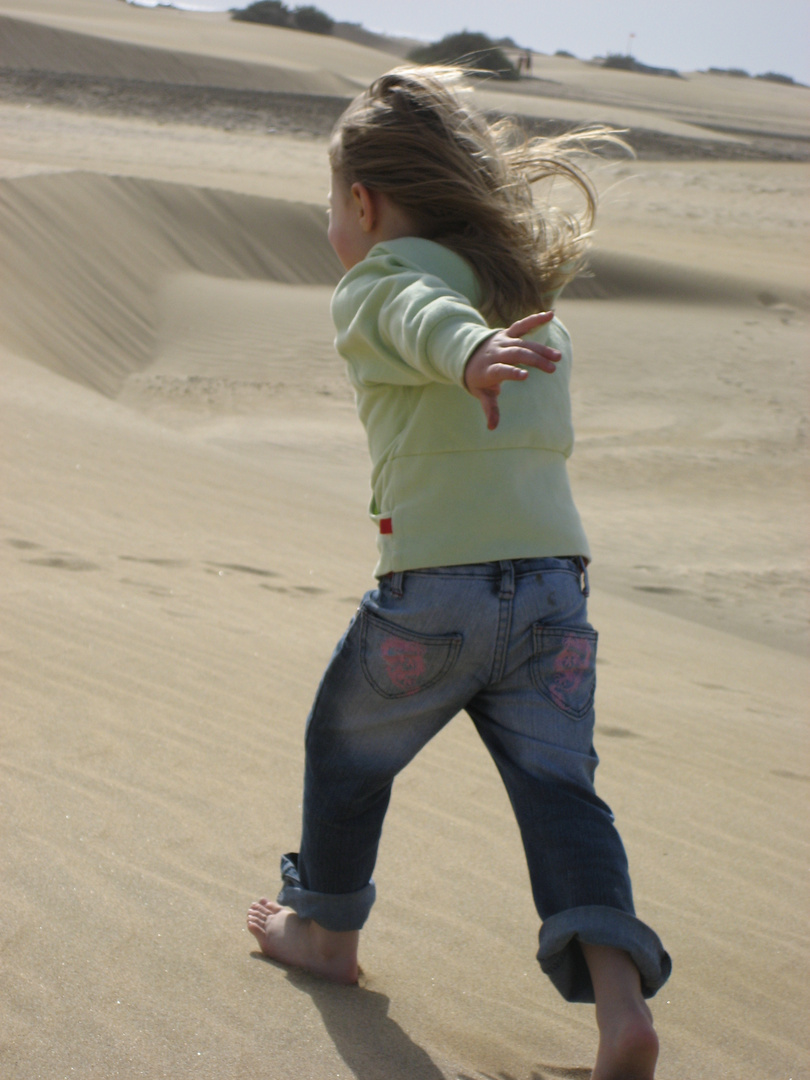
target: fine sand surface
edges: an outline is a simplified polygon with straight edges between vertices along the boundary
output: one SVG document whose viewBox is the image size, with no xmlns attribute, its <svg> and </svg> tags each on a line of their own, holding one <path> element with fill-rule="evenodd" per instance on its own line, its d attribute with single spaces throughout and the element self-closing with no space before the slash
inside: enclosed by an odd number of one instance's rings
<svg viewBox="0 0 810 1080">
<path fill-rule="evenodd" d="M 343 989 L 263 960 L 243 925 L 249 902 L 278 888 L 278 856 L 298 843 L 303 724 L 322 669 L 372 575 L 375 536 L 366 519 L 368 473 L 364 438 L 332 339 L 328 303 L 339 269 L 325 239 L 326 139 L 330 109 L 397 58 L 340 41 L 102 0 L 0 0 L 0 122 L 0 407 L 2 411 L 2 783 L 0 1076 L 14 1080 L 149 1078 L 224 1080 L 586 1080 L 596 1044 L 591 1008 L 564 1004 L 534 963 L 537 928 L 516 827 L 493 765 L 462 715 L 398 779 L 376 874 L 379 899 L 362 940 L 362 987 Z M 674 959 L 674 976 L 653 1003 L 662 1041 L 660 1080 L 804 1080 L 809 1077 L 807 1029 L 808 612 L 807 513 L 810 90 L 708 76 L 671 80 L 600 71 L 578 61 L 536 57 L 534 82 L 477 92 L 482 104 L 536 119 L 621 122 L 646 148 L 643 158 L 595 165 L 602 210 L 591 275 L 572 285 L 558 307 L 575 340 L 577 445 L 570 472 L 593 548 L 591 617 L 600 631 L 598 735 L 600 793 L 612 805 L 631 857 L 639 914 L 657 928 Z M 239 109 L 224 93 L 266 93 L 277 123 L 250 124 Z"/>
</svg>

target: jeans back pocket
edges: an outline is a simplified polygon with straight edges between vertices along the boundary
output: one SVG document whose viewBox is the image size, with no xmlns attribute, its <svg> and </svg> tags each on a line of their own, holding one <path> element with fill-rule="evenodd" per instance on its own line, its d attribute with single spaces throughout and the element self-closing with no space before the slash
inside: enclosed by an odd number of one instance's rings
<svg viewBox="0 0 810 1080">
<path fill-rule="evenodd" d="M 595 691 L 595 666 L 598 635 L 591 627 L 552 627 L 536 623 L 532 628 L 533 638 L 533 655 L 531 665 L 532 679 L 536 689 L 555 707 L 574 720 L 584 719 L 592 710 Z"/>
<path fill-rule="evenodd" d="M 448 672 L 457 658 L 462 642 L 462 634 L 426 635 L 395 626 L 364 609 L 361 613 L 361 662 L 366 679 L 378 693 L 387 698 L 405 697 L 430 688 Z"/>
</svg>

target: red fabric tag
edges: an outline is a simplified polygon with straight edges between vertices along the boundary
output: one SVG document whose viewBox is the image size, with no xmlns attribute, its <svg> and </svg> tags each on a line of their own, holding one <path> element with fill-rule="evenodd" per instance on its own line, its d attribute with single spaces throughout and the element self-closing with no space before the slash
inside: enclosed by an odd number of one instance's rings
<svg viewBox="0 0 810 1080">
<path fill-rule="evenodd" d="M 393 532 L 392 519 L 389 517 L 379 519 L 379 530 L 381 535 L 391 535 Z"/>
</svg>

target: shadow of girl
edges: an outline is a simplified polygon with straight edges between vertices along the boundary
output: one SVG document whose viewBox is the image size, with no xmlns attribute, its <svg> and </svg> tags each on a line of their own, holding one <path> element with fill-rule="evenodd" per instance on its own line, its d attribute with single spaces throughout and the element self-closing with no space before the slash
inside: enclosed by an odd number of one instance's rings
<svg viewBox="0 0 810 1080">
<path fill-rule="evenodd" d="M 406 1033 L 387 1015 L 391 1000 L 383 994 L 358 987 L 345 987 L 327 982 L 304 972 L 288 971 L 287 978 L 296 988 L 309 995 L 322 1017 L 327 1031 L 339 1053 L 357 1080 L 446 1080 L 446 1076 L 434 1063 L 426 1051 L 412 1041 Z"/>
</svg>

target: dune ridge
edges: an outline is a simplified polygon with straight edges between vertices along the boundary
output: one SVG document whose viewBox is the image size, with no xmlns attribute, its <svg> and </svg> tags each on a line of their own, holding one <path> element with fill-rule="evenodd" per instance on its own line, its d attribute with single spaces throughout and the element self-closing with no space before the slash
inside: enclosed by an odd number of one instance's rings
<svg viewBox="0 0 810 1080">
<path fill-rule="evenodd" d="M 0 187 L 0 213 L 8 240 L 0 259 L 11 282 L 0 303 L 3 332 L 16 349 L 58 372 L 114 397 L 127 374 L 148 364 L 154 352 L 157 317 L 155 297 L 160 277 L 185 269 L 221 277 L 233 276 L 287 282 L 334 283 L 338 276 L 337 262 L 324 239 L 324 210 L 318 207 L 133 178 L 71 173 L 4 181 Z"/>
<path fill-rule="evenodd" d="M 0 323 L 4 336 L 18 351 L 57 372 L 115 397 L 127 376 L 148 366 L 154 356 L 159 322 L 156 294 L 162 279 L 188 271 L 213 277 L 334 286 L 340 270 L 325 237 L 323 209 L 317 206 L 137 178 L 73 172 L 0 181 L 0 226 L 7 236 L 0 262 L 9 282 L 0 301 Z M 783 286 L 670 265 L 662 261 L 600 250 L 592 256 L 590 274 L 577 279 L 566 290 L 566 299 L 638 299 L 779 308 L 810 308 L 810 297 L 799 288 L 788 296 Z"/>
<path fill-rule="evenodd" d="M 765 278 L 759 281 L 729 273 L 709 272 L 697 267 L 686 267 L 649 257 L 637 256 L 601 248 L 591 254 L 587 272 L 573 281 L 565 290 L 566 299 L 646 299 L 661 302 L 678 302 L 737 306 L 774 307 L 780 304 L 810 309 L 810 293 L 803 288 L 786 289 L 783 283 L 771 283 Z"/>
<path fill-rule="evenodd" d="M 0 66 L 19 72 L 48 72 L 185 85 L 255 90 L 350 95 L 356 92 L 356 83 L 333 72 L 301 69 L 293 63 L 284 66 L 276 57 L 274 63 L 254 63 L 122 41 L 110 41 L 77 31 L 46 26 L 0 14 Z"/>
<path fill-rule="evenodd" d="M 275 26 L 264 26 L 233 20 L 228 12 L 191 12 L 169 7 L 147 8 L 115 0 L 71 0 L 69 6 L 58 0 L 0 0 L 0 12 L 31 24 L 32 28 L 42 27 L 89 35 L 103 43 L 146 46 L 162 54 L 166 49 L 187 55 L 193 64 L 195 57 L 213 57 L 250 65 L 255 63 L 311 73 L 328 72 L 357 86 L 369 81 L 377 73 L 391 66 L 392 54 L 335 36 L 306 33 Z M 48 67 L 58 71 L 62 57 L 56 52 L 49 55 Z"/>
</svg>

